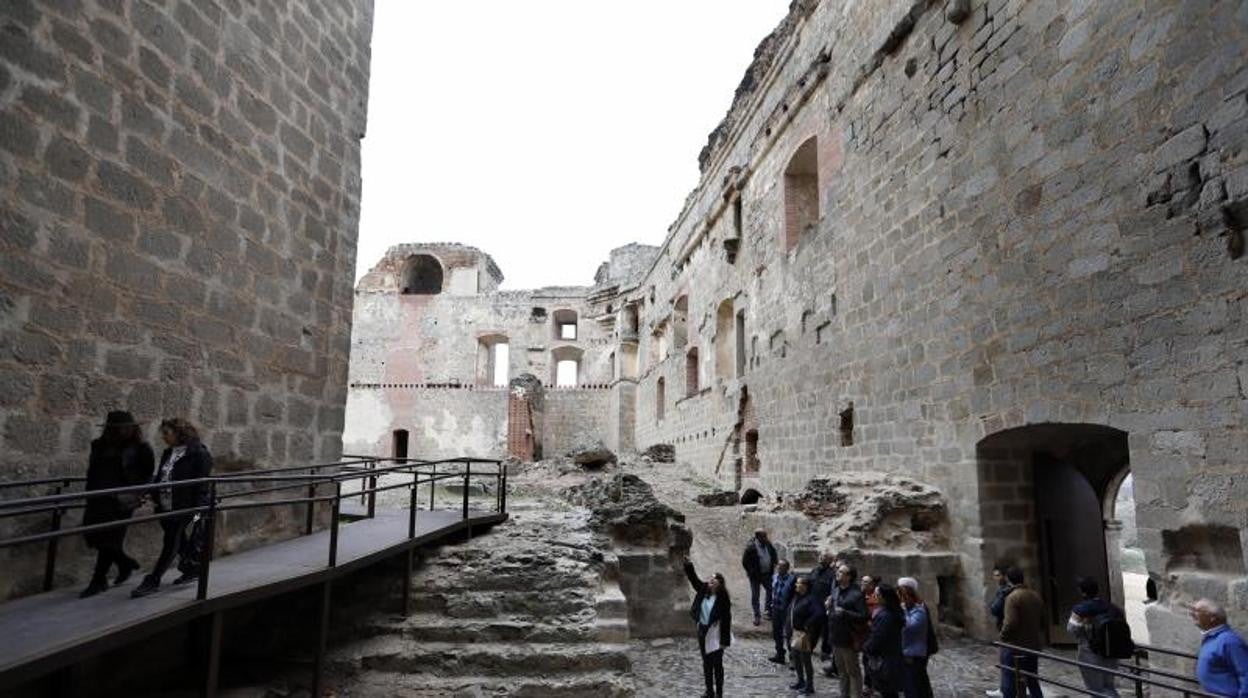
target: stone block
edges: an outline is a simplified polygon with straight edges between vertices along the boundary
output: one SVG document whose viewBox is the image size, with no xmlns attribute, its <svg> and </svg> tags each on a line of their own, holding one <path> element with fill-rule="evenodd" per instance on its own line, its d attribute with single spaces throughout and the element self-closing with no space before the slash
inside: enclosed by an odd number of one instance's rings
<svg viewBox="0 0 1248 698">
<path fill-rule="evenodd" d="M 49 144 L 43 156 L 50 172 L 57 177 L 71 181 L 78 181 L 84 178 L 89 166 L 89 156 L 78 144 L 63 137 L 58 137 Z"/>
</svg>

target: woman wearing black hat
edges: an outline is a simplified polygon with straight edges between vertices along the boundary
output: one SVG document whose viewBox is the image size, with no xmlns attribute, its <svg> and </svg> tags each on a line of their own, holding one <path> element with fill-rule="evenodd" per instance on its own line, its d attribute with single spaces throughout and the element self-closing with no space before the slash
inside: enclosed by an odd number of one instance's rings
<svg viewBox="0 0 1248 698">
<path fill-rule="evenodd" d="M 132 486 L 149 482 L 154 468 L 154 454 L 150 446 L 145 442 L 139 425 L 128 411 L 111 411 L 107 416 L 101 436 L 91 443 L 86 487 L 88 491 Z M 139 563 L 124 552 L 125 525 L 89 532 L 84 535 L 87 545 L 97 550 L 97 558 L 92 578 L 87 588 L 79 596 L 85 598 L 100 593 L 110 586 L 106 575 L 114 564 L 118 570 L 114 583 L 121 584 L 139 567 Z M 128 519 L 141 500 L 139 495 L 97 495 L 87 499 L 83 517 L 84 526 Z"/>
</svg>

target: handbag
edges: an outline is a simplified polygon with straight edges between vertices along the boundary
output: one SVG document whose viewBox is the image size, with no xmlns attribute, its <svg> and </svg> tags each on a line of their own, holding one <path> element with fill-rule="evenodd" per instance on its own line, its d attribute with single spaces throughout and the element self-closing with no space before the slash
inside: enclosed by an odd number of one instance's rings
<svg viewBox="0 0 1248 698">
<path fill-rule="evenodd" d="M 813 645 L 806 631 L 794 630 L 790 646 L 793 651 L 808 653 L 813 650 Z"/>
</svg>

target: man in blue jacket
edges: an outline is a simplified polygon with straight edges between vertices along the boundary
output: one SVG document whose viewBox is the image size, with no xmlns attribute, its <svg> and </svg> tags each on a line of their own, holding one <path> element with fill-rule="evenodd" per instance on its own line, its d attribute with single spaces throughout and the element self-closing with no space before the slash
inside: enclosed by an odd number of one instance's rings
<svg viewBox="0 0 1248 698">
<path fill-rule="evenodd" d="M 789 612 L 793 599 L 793 592 L 796 576 L 790 572 L 790 563 L 786 560 L 780 560 L 776 567 L 771 584 L 771 602 L 770 611 L 771 615 L 773 639 L 775 643 L 776 654 L 769 659 L 773 663 L 784 664 L 788 639 L 791 635 Z"/>
<path fill-rule="evenodd" d="M 1197 661 L 1197 676 L 1203 690 L 1221 696 L 1229 696 L 1235 698 L 1248 698 L 1248 647 L 1243 638 L 1227 625 L 1227 616 L 1224 609 L 1210 599 L 1201 599 L 1191 606 L 1191 617 L 1203 635 Z"/>
</svg>

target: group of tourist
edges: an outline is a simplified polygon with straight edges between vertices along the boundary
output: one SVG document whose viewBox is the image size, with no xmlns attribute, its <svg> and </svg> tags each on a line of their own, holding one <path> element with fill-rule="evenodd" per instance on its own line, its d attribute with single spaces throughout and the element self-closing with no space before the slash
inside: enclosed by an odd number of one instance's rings
<svg viewBox="0 0 1248 698">
<path fill-rule="evenodd" d="M 933 692 L 927 673 L 928 660 L 938 649 L 932 614 L 922 597 L 918 580 L 904 576 L 893 586 L 869 576 L 859 579 L 856 570 L 845 560 L 827 552 L 809 575 L 794 575 L 789 562 L 778 556 L 765 531 L 759 530 L 747 545 L 742 562 L 750 582 L 754 625 L 760 625 L 765 615 L 772 625 L 775 653 L 769 660 L 784 665 L 788 656 L 797 679 L 789 687 L 802 695 L 815 694 L 815 652 L 831 663 L 823 673 L 838 676 L 842 696 L 860 698 L 869 690 L 882 698 L 895 698 L 901 694 L 931 698 Z M 692 562 L 686 561 L 683 567 L 696 596 L 690 613 L 697 627 L 707 697 L 723 697 L 723 650 L 732 643 L 730 599 L 721 573 L 703 582 L 697 575 Z"/>
<path fill-rule="evenodd" d="M 794 574 L 788 561 L 781 558 L 764 530 L 758 530 L 747 544 L 741 560 L 749 582 L 754 626 L 770 620 L 775 650 L 769 661 L 791 667 L 797 678 L 789 687 L 801 695 L 815 694 L 815 653 L 826 663 L 821 673 L 838 678 L 841 697 L 931 698 L 933 694 L 927 662 L 939 649 L 933 613 L 924 601 L 916 578 L 902 576 L 892 585 L 872 575 L 860 576 L 846 557 L 824 552 L 815 568 L 805 575 Z M 999 631 L 1000 688 L 988 694 L 1008 698 L 1023 695 L 1042 698 L 1038 654 L 1045 647 L 1048 627 L 1047 609 L 1040 595 L 1026 586 L 1022 568 L 999 562 L 992 572 L 997 588 L 987 608 Z M 1102 598 L 1096 580 L 1084 577 L 1076 581 L 1081 600 L 1072 607 L 1066 630 L 1080 643 L 1077 657 L 1084 686 L 1090 694 L 1116 698 L 1115 676 L 1120 660 L 1133 656 L 1135 648 L 1123 610 Z M 1192 606 L 1192 618 L 1203 634 L 1196 674 L 1203 690 L 1216 695 L 1248 698 L 1248 644 L 1226 625 L 1226 614 L 1217 604 L 1203 599 Z M 722 698 L 724 681 L 723 652 L 732 642 L 730 599 L 722 573 L 704 581 L 698 577 L 692 563 L 686 560 L 683 567 L 696 596 L 690 611 L 697 628 L 707 698 Z"/>
<path fill-rule="evenodd" d="M 87 491 L 104 490 L 207 478 L 212 469 L 212 457 L 193 426 L 183 418 L 166 419 L 160 423 L 160 435 L 165 447 L 158 462 L 152 448 L 144 439 L 142 427 L 128 411 L 114 411 L 107 414 L 101 436 L 91 442 L 86 487 Z M 125 525 L 106 525 L 128 520 L 138 511 L 150 508 L 156 515 L 194 509 L 208 505 L 210 490 L 206 485 L 193 483 L 148 490 L 144 492 L 103 494 L 88 497 L 83 516 L 83 526 L 102 526 L 85 531 L 86 544 L 98 552 L 91 580 L 79 596 L 88 598 L 127 581 L 141 564 L 125 552 L 124 543 L 127 529 Z M 198 579 L 200 562 L 205 542 L 205 531 L 198 513 L 180 516 L 174 515 L 158 519 L 163 533 L 161 550 L 153 567 L 131 594 L 135 599 L 158 591 L 164 575 L 177 555 L 177 568 L 181 573 L 173 584 L 185 584 Z M 107 575 L 114 566 L 117 571 L 111 583 Z"/>
</svg>

